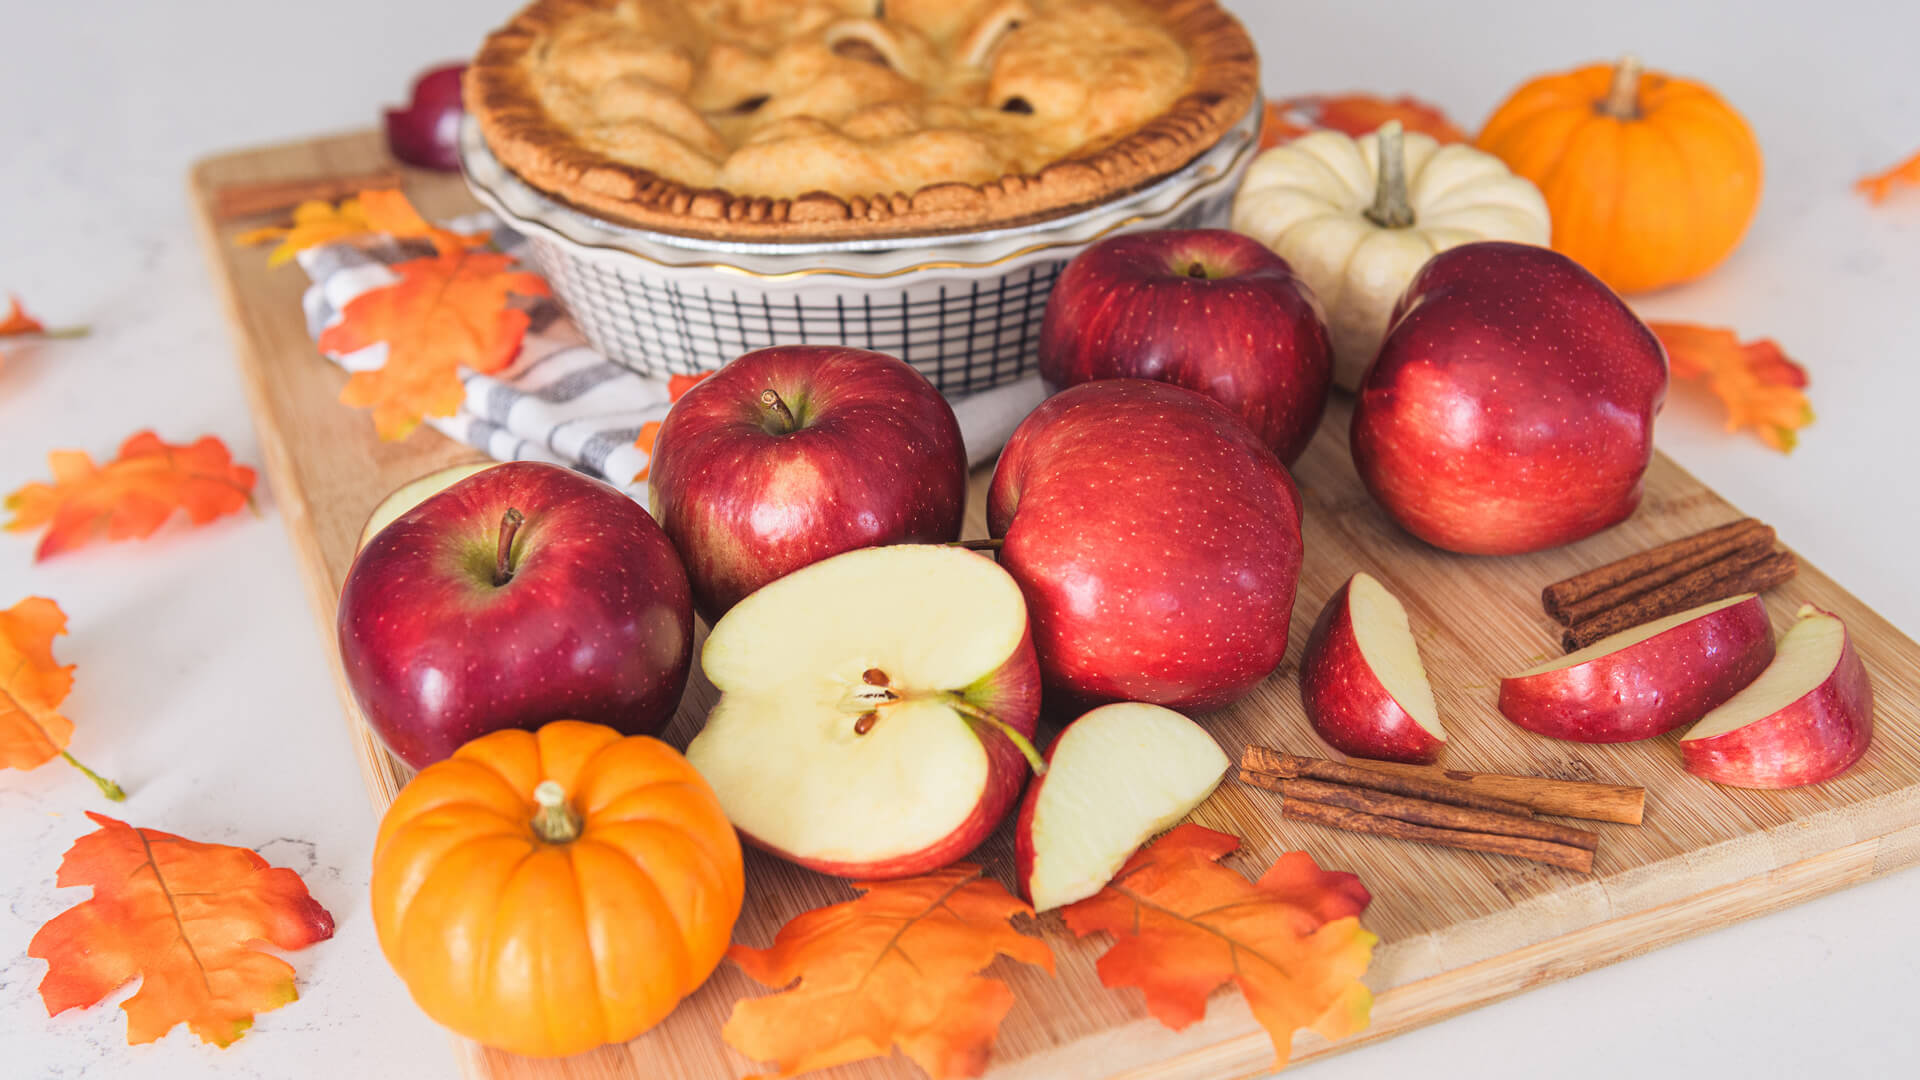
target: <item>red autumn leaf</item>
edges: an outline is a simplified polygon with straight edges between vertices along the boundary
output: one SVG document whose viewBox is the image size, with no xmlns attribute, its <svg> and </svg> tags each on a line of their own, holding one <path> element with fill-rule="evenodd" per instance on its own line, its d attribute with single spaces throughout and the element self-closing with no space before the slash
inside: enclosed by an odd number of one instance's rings
<svg viewBox="0 0 1920 1080">
<path fill-rule="evenodd" d="M 1405 130 L 1425 133 L 1444 143 L 1466 142 L 1467 136 L 1439 108 L 1410 96 L 1388 99 L 1365 93 L 1310 95 L 1268 102 L 1261 137 L 1261 148 L 1270 147 L 1315 130 L 1336 130 L 1355 137 L 1373 132 L 1390 120 L 1399 120 Z"/>
<path fill-rule="evenodd" d="M 1277 1068 L 1286 1064 L 1295 1030 L 1307 1027 L 1333 1040 L 1365 1028 L 1373 998 L 1361 980 L 1377 939 L 1357 922 L 1371 897 L 1353 874 L 1323 871 L 1303 852 L 1283 856 L 1255 883 L 1217 862 L 1240 846 L 1236 838 L 1187 823 L 1136 854 L 1101 892 L 1061 911 L 1067 926 L 1080 936 L 1106 930 L 1116 939 L 1096 965 L 1104 986 L 1141 989 L 1150 1012 L 1166 1026 L 1180 1030 L 1205 1016 L 1207 995 L 1230 982 L 1237 986 L 1273 1042 Z"/>
<path fill-rule="evenodd" d="M 38 545 L 35 559 L 44 559 L 104 537 L 113 541 L 148 538 L 177 511 L 184 511 L 195 526 L 249 506 L 256 473 L 247 466 L 234 464 L 223 441 L 208 435 L 190 444 L 167 444 L 149 429 L 126 439 L 114 460 L 98 466 L 84 450 L 58 450 L 48 454 L 53 483 L 29 483 L 8 495 L 3 506 L 14 515 L 4 528 L 18 532 L 50 526 Z"/>
<path fill-rule="evenodd" d="M 341 321 L 323 331 L 318 346 L 324 351 L 343 355 L 383 341 L 388 349 L 382 367 L 352 373 L 339 399 L 352 407 L 371 407 L 379 437 L 390 440 L 405 438 L 426 416 L 451 416 L 465 397 L 459 374 L 461 367 L 488 374 L 506 367 L 518 353 L 530 320 L 526 312 L 509 305 L 510 296 L 543 297 L 550 293 L 544 281 L 532 273 L 512 270 L 514 258 L 503 254 L 458 250 L 396 264 L 397 283 L 362 294 L 347 304 Z"/>
<path fill-rule="evenodd" d="M 1000 1022 L 1015 1002 L 1004 982 L 977 974 L 1001 954 L 1053 972 L 1053 955 L 1043 941 L 1014 931 L 1009 919 L 1033 911 L 973 865 L 960 863 L 918 878 L 856 885 L 866 893 L 858 899 L 803 913 L 783 927 L 767 950 L 734 946 L 727 956 L 753 978 L 782 992 L 738 1001 L 722 1033 L 727 1043 L 753 1059 L 776 1062 L 780 1077 L 884 1055 L 896 1045 L 934 1079 L 977 1076 L 985 1069 Z"/>
<path fill-rule="evenodd" d="M 93 886 L 93 897 L 54 917 L 34 935 L 27 953 L 50 964 L 39 990 L 50 1015 L 92 1004 L 138 977 L 141 989 L 123 1002 L 129 1044 L 152 1042 L 183 1022 L 204 1041 L 227 1046 L 252 1026 L 254 1016 L 297 999 L 292 966 L 257 947 L 261 941 L 289 951 L 331 938 L 335 923 L 293 870 L 271 867 L 258 854 L 245 848 L 196 842 L 156 830 L 140 829 L 90 811 L 98 830 L 78 839 L 64 857 L 55 883 L 61 887 Z"/>
<path fill-rule="evenodd" d="M 57 603 L 44 597 L 29 597 L 0 612 L 0 768 L 30 770 L 60 756 L 91 779 L 108 799 L 119 802 L 126 797 L 118 785 L 81 764 L 67 749 L 75 725 L 57 710 L 72 687 L 74 665 L 58 665 L 52 650 L 53 637 L 66 634 L 66 616 Z"/>
<path fill-rule="evenodd" d="M 670 376 L 668 381 L 669 403 L 676 403 L 693 387 L 713 373 L 709 371 L 692 375 L 676 374 Z M 646 421 L 642 425 L 633 445 L 651 458 L 654 444 L 661 426 L 661 421 Z M 644 482 L 650 474 L 650 463 L 636 472 L 630 483 Z"/>
<path fill-rule="evenodd" d="M 1920 153 L 1916 153 L 1892 168 L 1879 173 L 1864 177 L 1855 182 L 1855 189 L 1876 204 L 1883 202 L 1893 194 L 1898 186 L 1920 186 Z"/>
<path fill-rule="evenodd" d="M 1814 415 L 1804 390 L 1808 383 L 1806 371 L 1788 357 L 1772 339 L 1759 339 L 1742 344 L 1733 330 L 1682 323 L 1649 323 L 1668 352 L 1671 376 L 1677 381 L 1703 382 L 1728 409 L 1727 431 L 1751 427 L 1767 445 L 1786 453 L 1797 445 L 1797 431 L 1813 422 Z"/>
</svg>

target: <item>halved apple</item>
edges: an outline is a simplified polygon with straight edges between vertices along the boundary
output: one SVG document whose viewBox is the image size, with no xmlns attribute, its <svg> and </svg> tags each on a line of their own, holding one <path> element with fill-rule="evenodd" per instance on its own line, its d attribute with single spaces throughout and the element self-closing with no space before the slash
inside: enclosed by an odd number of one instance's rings
<svg viewBox="0 0 1920 1080">
<path fill-rule="evenodd" d="M 967 854 L 998 825 L 1016 799 L 1031 767 L 1043 768 L 1029 740 L 1037 723 L 1041 687 L 1023 596 L 1016 582 L 989 557 L 933 544 L 853 550 L 803 568 L 750 594 L 713 625 L 701 664 L 722 695 L 686 755 L 713 787 L 730 818 L 748 841 L 816 871 L 866 879 L 912 876 L 941 867 Z"/>
<path fill-rule="evenodd" d="M 1142 843 L 1179 822 L 1213 792 L 1231 763 L 1211 735 L 1182 714 L 1152 704 L 1117 703 L 1090 710 L 1062 731 L 1047 752 L 1048 771 L 1030 786 L 1016 822 L 1016 879 L 1022 893 L 1038 911 L 1066 905 L 1098 893 Z"/>
<path fill-rule="evenodd" d="M 1423 764 L 1435 762 L 1446 738 L 1404 607 L 1375 578 L 1361 571 L 1335 592 L 1321 612 L 1302 652 L 1300 679 L 1303 704 L 1314 730 L 1329 744 L 1350 756 Z"/>
<path fill-rule="evenodd" d="M 393 491 L 377 504 L 360 533 L 355 550 L 364 547 L 371 538 L 400 516 L 427 499 L 463 479 L 498 464 L 493 461 L 477 461 L 452 465 L 409 481 Z"/>
<path fill-rule="evenodd" d="M 1624 742 L 1653 737 L 1699 719 L 1755 680 L 1774 658 L 1774 642 L 1765 606 L 1756 594 L 1747 594 L 1703 605 L 1611 635 L 1587 647 L 1501 680 L 1499 711 L 1518 726 L 1549 737 L 1588 743 Z"/>
<path fill-rule="evenodd" d="M 1751 684 L 1705 716 L 1682 737 L 1680 745 L 1686 770 L 1716 783 L 1749 788 L 1784 788 L 1820 782 L 1842 773 L 1866 752 L 1873 731 L 1873 695 L 1870 680 L 1841 619 L 1807 604 L 1798 611 L 1798 621 L 1782 636 L 1775 659 Z"/>
</svg>

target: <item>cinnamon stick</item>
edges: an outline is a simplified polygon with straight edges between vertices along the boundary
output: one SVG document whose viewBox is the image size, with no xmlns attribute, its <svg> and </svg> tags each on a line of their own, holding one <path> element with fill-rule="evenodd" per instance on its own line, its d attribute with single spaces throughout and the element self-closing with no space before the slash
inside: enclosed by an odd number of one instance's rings
<svg viewBox="0 0 1920 1080">
<path fill-rule="evenodd" d="M 1593 833 L 1550 822 L 1404 797 L 1385 792 L 1308 779 L 1284 779 L 1241 770 L 1241 781 L 1280 793 L 1284 799 L 1298 799 L 1439 828 L 1522 837 L 1595 851 L 1599 838 Z"/>
<path fill-rule="evenodd" d="M 1546 587 L 1542 594 L 1543 606 L 1553 616 L 1559 609 L 1625 583 L 1650 571 L 1737 537 L 1753 535 L 1757 530 L 1768 528 L 1755 519 L 1745 518 L 1623 558 Z"/>
<path fill-rule="evenodd" d="M 1787 552 L 1760 553 L 1737 552 L 1647 593 L 1634 597 L 1563 632 L 1563 644 L 1568 651 L 1580 649 L 1612 634 L 1710 602 L 1750 592 L 1759 592 L 1790 580 L 1798 569 L 1793 556 Z"/>
<path fill-rule="evenodd" d="M 1646 794 L 1643 788 L 1602 783 L 1466 771 L 1435 766 L 1357 759 L 1352 764 L 1368 771 L 1405 777 L 1415 777 L 1462 791 L 1473 792 L 1526 805 L 1537 813 L 1635 825 L 1642 824 Z"/>
<path fill-rule="evenodd" d="M 1479 792 L 1466 790 L 1424 777 L 1385 774 L 1331 761 L 1294 755 L 1251 744 L 1244 748 L 1240 763 L 1242 770 L 1287 779 L 1314 779 L 1385 792 L 1449 805 L 1465 807 L 1518 817 L 1530 817 L 1532 812 L 1527 805 Z"/>
<path fill-rule="evenodd" d="M 310 200 L 335 200 L 355 195 L 364 190 L 382 190 L 402 187 L 403 177 L 396 169 L 388 168 L 368 173 L 246 182 L 223 185 L 213 191 L 213 213 L 215 220 L 223 223 L 235 220 L 288 209 Z"/>
<path fill-rule="evenodd" d="M 1548 614 L 1565 626 L 1573 626 L 1639 595 L 1646 593 L 1731 555 L 1749 553 L 1757 557 L 1771 552 L 1776 533 L 1771 527 L 1755 522 L 1757 528 L 1744 531 L 1654 568 L 1618 585 L 1570 603 L 1557 604 L 1549 600 L 1546 605 Z"/>
<path fill-rule="evenodd" d="M 1353 832 L 1532 860 L 1584 873 L 1591 873 L 1594 853 L 1588 849 L 1527 838 L 1433 827 L 1321 803 L 1289 798 L 1282 802 L 1282 818 L 1306 821 Z"/>
</svg>

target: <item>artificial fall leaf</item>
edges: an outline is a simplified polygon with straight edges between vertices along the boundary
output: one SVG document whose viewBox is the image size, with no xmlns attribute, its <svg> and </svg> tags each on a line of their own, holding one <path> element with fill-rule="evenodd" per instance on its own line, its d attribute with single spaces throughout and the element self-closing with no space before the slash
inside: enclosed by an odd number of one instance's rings
<svg viewBox="0 0 1920 1080">
<path fill-rule="evenodd" d="M 1425 133 L 1444 143 L 1466 142 L 1467 136 L 1439 108 L 1409 96 L 1388 99 L 1365 93 L 1310 95 L 1268 102 L 1261 137 L 1261 148 L 1270 147 L 1315 130 L 1336 130 L 1355 137 L 1373 132 L 1390 120 L 1400 120 L 1405 130 Z"/>
<path fill-rule="evenodd" d="M 692 375 L 674 374 L 668 378 L 669 403 L 677 403 L 686 392 L 710 375 L 711 371 Z M 661 426 L 661 421 L 645 421 L 637 434 L 634 446 L 651 457 L 654 445 Z M 647 480 L 650 470 L 650 464 L 637 471 L 630 483 L 639 483 Z"/>
<path fill-rule="evenodd" d="M 1890 197 L 1898 186 L 1920 186 L 1920 153 L 1916 153 L 1899 164 L 1883 172 L 1864 177 L 1856 182 L 1855 189 L 1877 205 Z"/>
<path fill-rule="evenodd" d="M 1334 1040 L 1365 1028 L 1373 998 L 1361 980 L 1377 938 L 1359 926 L 1358 917 L 1371 899 L 1355 875 L 1320 870 L 1303 851 L 1284 855 L 1255 883 L 1217 862 L 1238 848 L 1238 839 L 1192 824 L 1180 826 L 1134 856 L 1099 894 L 1062 909 L 1065 924 L 1079 936 L 1107 930 L 1116 940 L 1096 964 L 1104 986 L 1140 988 L 1150 1012 L 1166 1026 L 1179 1030 L 1204 1017 L 1207 995 L 1230 981 L 1237 985 L 1274 1044 L 1277 1068 L 1286 1065 L 1295 1031 L 1306 1027 Z"/>
<path fill-rule="evenodd" d="M 292 966 L 256 946 L 261 941 L 292 951 L 332 937 L 335 923 L 292 869 L 270 867 L 258 854 L 245 848 L 196 842 L 88 812 L 99 829 L 78 839 L 65 855 L 55 883 L 60 887 L 93 886 L 93 897 L 51 919 L 34 935 L 27 953 L 50 964 L 39 990 L 50 1015 L 92 1004 L 137 977 L 141 989 L 123 1002 L 130 1045 L 154 1041 L 182 1022 L 205 1042 L 228 1046 L 252 1025 L 254 1016 L 297 999 Z"/>
<path fill-rule="evenodd" d="M 58 665 L 52 653 L 52 638 L 66 634 L 66 616 L 55 601 L 41 597 L 29 597 L 0 612 L 0 768 L 30 770 L 59 756 L 90 778 L 108 799 L 121 802 L 126 796 L 117 784 L 91 771 L 67 750 L 75 725 L 57 710 L 72 688 L 74 665 Z"/>
<path fill-rule="evenodd" d="M 150 430 L 135 434 L 122 444 L 115 459 L 99 466 L 82 450 L 57 450 L 48 454 L 53 483 L 30 483 L 8 495 L 3 506 L 14 515 L 4 526 L 9 531 L 27 531 L 49 525 L 36 550 L 37 561 L 105 537 L 110 540 L 145 539 L 177 511 L 184 511 L 196 527 L 249 505 L 256 476 L 252 468 L 234 463 L 224 442 L 208 435 L 190 444 L 167 444 Z"/>
<path fill-rule="evenodd" d="M 28 313 L 17 296 L 9 296 L 9 306 L 4 316 L 0 316 L 0 337 L 72 338 L 84 336 L 90 331 L 84 326 L 66 327 L 49 330 L 42 322 Z"/>
<path fill-rule="evenodd" d="M 399 281 L 365 293 L 346 304 L 341 321 L 323 331 L 318 343 L 321 350 L 342 355 L 383 341 L 387 346 L 386 362 L 377 369 L 353 372 L 339 399 L 352 407 L 372 407 L 377 434 L 390 441 L 407 437 L 425 416 L 452 416 L 465 396 L 458 374 L 461 367 L 488 374 L 506 367 L 518 353 L 530 319 L 527 313 L 509 305 L 509 296 L 544 297 L 550 293 L 544 281 L 532 273 L 512 270 L 513 258 L 504 254 L 457 250 L 394 264 Z"/>
<path fill-rule="evenodd" d="M 1815 416 L 1803 391 L 1808 382 L 1806 371 L 1787 357 L 1772 339 L 1759 339 L 1742 344 L 1733 330 L 1680 323 L 1649 323 L 1668 352 L 1671 376 L 1676 380 L 1701 381 L 1728 407 L 1727 431 L 1751 426 L 1767 445 L 1786 453 L 1797 445 L 1797 431 L 1812 422 Z"/>
<path fill-rule="evenodd" d="M 925 876 L 905 880 L 859 884 L 863 897 L 799 915 L 780 930 L 770 949 L 734 946 L 727 956 L 758 982 L 784 991 L 738 1002 L 722 1033 L 727 1043 L 753 1059 L 777 1063 L 780 1077 L 887 1054 L 895 1045 L 935 1079 L 978 1076 L 984 1069 L 1000 1023 L 1013 1004 L 1013 992 L 1001 981 L 978 975 L 1000 953 L 1053 972 L 1053 954 L 1043 941 L 1014 931 L 1008 920 L 1033 911 L 973 865 L 960 863 Z"/>
<path fill-rule="evenodd" d="M 367 190 L 336 205 L 318 200 L 305 201 L 295 208 L 291 225 L 254 229 L 237 235 L 236 242 L 245 246 L 277 242 L 267 261 L 270 267 L 282 265 L 302 251 L 319 246 L 385 233 L 399 239 L 427 239 L 440 253 L 483 246 L 490 241 L 486 234 L 458 234 L 428 224 L 399 189 Z"/>
</svg>

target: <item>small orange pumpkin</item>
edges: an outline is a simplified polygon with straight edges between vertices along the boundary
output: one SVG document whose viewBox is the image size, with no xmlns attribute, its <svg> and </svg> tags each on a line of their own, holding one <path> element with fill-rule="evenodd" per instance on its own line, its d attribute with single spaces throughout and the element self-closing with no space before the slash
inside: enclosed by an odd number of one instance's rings
<svg viewBox="0 0 1920 1080">
<path fill-rule="evenodd" d="M 724 955 L 743 900 L 743 866 L 736 834 L 707 783 L 672 747 L 649 737 L 625 737 L 605 726 L 562 720 L 533 731 L 507 730 L 483 736 L 421 772 L 399 795 L 382 821 L 373 857 L 372 910 L 381 948 L 424 1012 L 455 1032 L 499 1049 L 534 1056 L 564 1056 L 635 1037 L 658 1022 L 706 979 Z"/>
<path fill-rule="evenodd" d="M 1641 292 L 1697 278 L 1715 267 L 1737 247 L 1756 210 L 1762 187 L 1762 158 L 1747 122 L 1711 89 L 1697 82 L 1641 70 L 1639 62 L 1630 56 L 1614 66 L 1599 64 L 1537 78 L 1518 89 L 1492 116 L 1475 142 L 1540 187 L 1550 209 L 1553 248 L 1576 260 L 1619 292 Z"/>
</svg>

